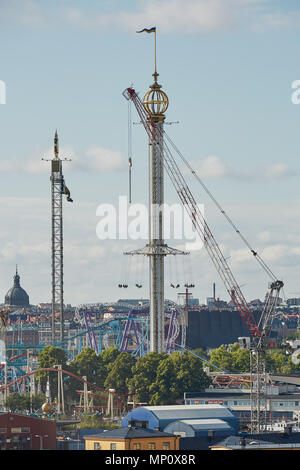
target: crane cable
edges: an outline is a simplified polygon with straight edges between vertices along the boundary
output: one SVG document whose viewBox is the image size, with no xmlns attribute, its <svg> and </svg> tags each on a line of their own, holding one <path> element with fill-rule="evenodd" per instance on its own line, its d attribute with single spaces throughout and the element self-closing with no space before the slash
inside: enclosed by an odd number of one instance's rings
<svg viewBox="0 0 300 470">
<path fill-rule="evenodd" d="M 132 128 L 131 107 L 131 102 L 129 99 L 128 104 L 128 165 L 129 185 L 129 190 L 128 188 L 129 194 L 129 204 L 131 204 L 132 200 L 132 181 L 131 177 L 132 159 Z"/>
<path fill-rule="evenodd" d="M 250 244 L 237 227 L 225 211 L 212 194 L 199 176 L 179 150 L 164 130 L 163 133 L 167 140 L 196 179 L 200 183 L 202 187 L 216 206 L 227 220 L 234 230 L 239 236 L 246 245 L 264 270 L 270 277 L 275 282 L 277 278 L 258 253 L 254 250 Z"/>
</svg>

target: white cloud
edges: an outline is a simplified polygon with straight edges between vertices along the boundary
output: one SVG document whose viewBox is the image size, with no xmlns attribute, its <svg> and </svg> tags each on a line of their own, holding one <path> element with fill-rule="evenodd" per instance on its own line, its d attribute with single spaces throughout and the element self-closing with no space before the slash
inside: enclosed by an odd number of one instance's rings
<svg viewBox="0 0 300 470">
<path fill-rule="evenodd" d="M 44 26 L 47 22 L 45 16 L 41 10 L 39 3 L 37 1 L 29 0 L 1 0 L 0 7 L 0 22 L 6 24 L 11 23 L 19 25 L 39 27 Z"/>
<path fill-rule="evenodd" d="M 268 29 L 280 29 L 300 26 L 300 12 L 296 9 L 287 11 L 275 10 L 270 0 L 137 0 L 119 10 L 114 10 L 114 4 L 109 12 L 109 2 L 99 2 L 98 9 L 90 9 L 88 4 L 83 7 L 70 6 L 69 2 L 63 0 L 50 8 L 36 0 L 0 0 L 0 24 L 14 24 L 29 27 L 71 27 L 101 32 L 109 29 L 123 30 L 132 32 L 144 27 L 156 25 L 160 31 L 167 33 L 178 32 L 185 34 L 197 34 L 205 32 L 215 32 L 231 30 L 238 27 L 245 27 L 250 30 L 259 32 Z"/>
<path fill-rule="evenodd" d="M 222 161 L 219 157 L 215 156 L 208 156 L 204 158 L 196 168 L 196 172 L 200 177 L 207 178 L 218 178 L 226 176 L 230 173 L 229 167 L 225 164 Z"/>
<path fill-rule="evenodd" d="M 226 31 L 241 27 L 257 32 L 263 31 L 267 29 L 283 29 L 300 26 L 300 11 L 295 10 L 285 11 L 275 11 L 270 0 L 148 0 L 137 0 L 132 8 L 113 12 L 100 12 L 91 14 L 82 8 L 66 7 L 62 13 L 62 19 L 68 24 L 74 27 L 97 30 L 100 32 L 108 28 L 115 28 L 127 31 L 135 31 L 141 28 L 155 26 L 161 31 L 165 33 L 179 32 L 185 34 L 196 34 L 210 32 Z"/>
<path fill-rule="evenodd" d="M 186 33 L 192 33 L 222 30 L 232 27 L 235 22 L 235 12 L 234 7 L 239 6 L 241 2 L 234 0 L 230 0 L 226 2 L 223 0 L 186 0 L 183 2 L 180 0 L 153 0 L 140 3 L 142 6 L 139 11 L 131 13 L 125 12 L 119 14 L 119 20 L 122 25 L 127 28 L 133 30 L 138 27 L 150 26 L 155 25 L 163 32 L 173 32 L 180 31 Z"/>
<path fill-rule="evenodd" d="M 271 238 L 271 235 L 269 231 L 263 231 L 258 234 L 258 240 L 262 242 L 269 242 Z"/>
<path fill-rule="evenodd" d="M 246 23 L 250 23 L 253 30 L 259 24 L 263 24 L 263 20 L 259 19 L 266 13 L 259 7 L 269 3 L 269 0 L 154 0 L 138 0 L 132 9 L 125 9 L 112 13 L 100 13 L 92 15 L 86 13 L 83 9 L 75 8 L 66 8 L 64 14 L 65 21 L 73 26 L 101 31 L 109 27 L 113 27 L 129 31 L 135 31 L 141 28 L 155 25 L 159 30 L 166 33 L 179 32 L 185 34 L 196 34 L 200 33 L 231 30 L 241 24 Z M 267 22 L 271 23 L 270 18 Z"/>
<path fill-rule="evenodd" d="M 64 212 L 64 232 L 65 296 L 66 302 L 74 304 L 96 301 L 109 301 L 125 295 L 116 287 L 122 273 L 123 251 L 137 248 L 133 240 L 98 240 L 95 231 L 97 220 L 95 203 L 77 203 L 73 205 L 66 206 Z M 51 244 L 49 198 L 0 198 L 0 218 L 6 223 L 2 225 L 0 237 L 0 301 L 11 286 L 11 281 L 16 264 L 20 266 L 21 285 L 27 290 L 32 302 L 47 301 L 51 299 Z M 245 213 L 243 233 L 247 234 L 256 227 L 268 227 L 265 231 L 260 233 L 254 247 L 276 275 L 283 277 L 289 291 L 295 291 L 299 282 L 300 246 L 299 237 L 289 239 L 289 232 L 282 229 L 286 226 L 294 234 L 299 233 L 299 223 L 296 215 L 299 211 L 299 202 L 294 202 L 288 205 L 283 204 L 277 207 L 279 217 L 274 216 L 273 206 L 263 205 L 252 207 L 246 204 L 240 205 L 233 214 L 233 219 L 238 220 L 237 214 Z M 239 284 L 246 285 L 243 289 L 247 298 L 260 298 L 264 295 L 268 279 L 249 250 L 239 243 L 235 233 L 223 243 L 223 232 L 219 226 L 213 226 L 213 232 Z M 227 299 L 222 283 L 205 250 L 194 252 L 190 257 L 193 279 L 196 283 L 195 296 L 203 296 L 209 292 L 212 282 L 216 280 L 218 292 Z M 178 272 L 185 271 L 188 266 L 179 258 L 176 262 Z M 126 294 L 130 296 L 138 295 L 133 286 Z M 132 259 L 131 269 L 134 271 L 139 260 Z M 144 260 L 145 277 L 147 274 L 147 261 Z M 145 284 L 145 296 L 148 296 L 148 285 Z M 166 284 L 170 280 L 166 274 Z M 173 263 L 173 276 L 176 268 Z M 256 215 L 249 217 L 250 212 Z"/>
<path fill-rule="evenodd" d="M 230 261 L 237 263 L 246 262 L 252 259 L 253 257 L 253 256 L 249 249 L 240 249 L 236 250 L 231 250 L 230 253 Z"/>
<path fill-rule="evenodd" d="M 285 164 L 280 162 L 271 164 L 254 170 L 244 166 L 243 169 L 239 168 L 234 168 L 230 166 L 217 156 L 207 156 L 198 163 L 194 162 L 191 166 L 193 167 L 200 178 L 217 179 L 226 177 L 250 180 L 266 179 L 269 180 L 284 179 L 294 176 L 298 173 Z"/>
<path fill-rule="evenodd" d="M 85 152 L 85 156 L 81 159 L 76 158 L 75 163 L 75 169 L 85 170 L 108 171 L 113 171 L 120 170 L 124 169 L 126 165 L 125 160 L 120 152 L 109 149 L 107 149 L 97 146 L 92 146 Z"/>
<path fill-rule="evenodd" d="M 261 32 L 267 30 L 281 30 L 288 29 L 299 28 L 300 24 L 300 11 L 294 10 L 295 11 L 283 12 L 269 12 L 267 11 L 257 17 L 255 22 L 253 22 L 252 29 L 257 32 Z"/>
<path fill-rule="evenodd" d="M 82 156 L 78 155 L 71 146 L 64 146 L 60 148 L 60 155 L 63 160 L 65 158 L 71 161 L 64 164 L 64 173 L 68 173 L 70 171 L 102 171 L 100 172 L 123 170 L 126 166 L 126 160 L 120 152 L 116 150 L 106 149 L 98 146 L 94 146 L 87 149 Z M 29 174 L 45 174 L 50 172 L 50 163 L 46 160 L 52 160 L 54 156 L 52 147 L 41 154 L 36 153 L 26 159 L 14 158 L 4 160 L 0 160 L 0 172 L 6 173 L 9 172 L 23 172 Z"/>
<path fill-rule="evenodd" d="M 263 176 L 268 179 L 279 179 L 289 177 L 296 174 L 295 173 L 295 172 L 290 169 L 286 164 L 282 163 L 275 163 L 269 165 L 264 168 L 263 172 Z"/>
</svg>

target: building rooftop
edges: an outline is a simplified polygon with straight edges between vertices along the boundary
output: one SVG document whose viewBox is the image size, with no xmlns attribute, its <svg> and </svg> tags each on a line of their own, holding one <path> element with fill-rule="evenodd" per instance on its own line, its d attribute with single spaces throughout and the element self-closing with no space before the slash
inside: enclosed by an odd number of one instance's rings
<svg viewBox="0 0 300 470">
<path fill-rule="evenodd" d="M 52 422 L 56 422 L 57 421 L 53 418 L 46 417 L 44 416 L 40 416 L 29 414 L 18 412 L 4 411 L 0 411 L 0 417 L 7 415 L 18 417 L 22 417 L 23 418 L 39 420 Z"/>
<path fill-rule="evenodd" d="M 19 276 L 17 268 L 16 269 L 16 273 L 14 276 L 14 282 L 13 286 L 7 293 L 5 297 L 5 305 L 17 307 L 29 307 L 29 297 L 25 290 L 20 286 L 20 276 Z"/>
<path fill-rule="evenodd" d="M 103 439 L 129 439 L 137 438 L 160 437 L 174 437 L 173 434 L 166 433 L 159 431 L 153 430 L 146 428 L 137 427 L 133 427 L 127 426 L 129 427 L 124 427 L 99 433 L 100 434 L 84 436 L 84 438 L 92 439 L 96 437 Z"/>
<path fill-rule="evenodd" d="M 162 418 L 176 417 L 178 419 L 198 418 L 203 418 L 207 417 L 211 418 L 212 413 L 215 414 L 215 413 L 220 417 L 232 415 L 232 412 L 226 407 L 220 404 L 197 404 L 195 405 L 178 405 L 156 406 L 146 406 L 142 408 L 151 412 L 155 414 L 157 417 Z"/>
<path fill-rule="evenodd" d="M 240 393 L 235 392 L 230 394 L 230 389 L 228 389 L 228 393 L 220 393 L 217 388 L 214 392 L 201 392 L 193 394 L 186 394 L 185 397 L 186 400 L 191 399 L 196 399 L 219 400 L 219 401 L 226 400 L 250 400 L 250 389 L 248 394 L 241 391 Z M 295 391 L 296 392 L 285 392 L 274 394 L 268 394 L 268 398 L 276 400 L 282 400 L 286 399 L 300 401 L 300 389 L 299 392 Z M 208 405 L 214 406 L 212 403 Z M 193 405 L 185 405 L 188 406 L 195 406 Z"/>
<path fill-rule="evenodd" d="M 300 448 L 300 433 L 267 433 L 269 434 L 249 435 L 230 436 L 211 447 L 224 447 L 229 448 L 233 450 L 250 449 L 254 450 L 263 449 L 286 448 Z M 244 441 L 242 446 L 242 441 Z"/>
<path fill-rule="evenodd" d="M 219 419 L 192 419 L 190 420 L 181 420 L 180 422 L 193 427 L 195 429 L 200 429 L 204 428 L 205 429 L 208 427 L 212 427 L 213 429 L 222 428 L 227 427 L 225 428 L 230 428 L 229 424 Z"/>
</svg>

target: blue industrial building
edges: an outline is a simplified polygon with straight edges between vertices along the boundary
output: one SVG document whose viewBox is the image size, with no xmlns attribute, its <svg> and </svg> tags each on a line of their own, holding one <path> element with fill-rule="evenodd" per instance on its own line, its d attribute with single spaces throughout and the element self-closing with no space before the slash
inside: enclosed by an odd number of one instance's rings
<svg viewBox="0 0 300 470">
<path fill-rule="evenodd" d="M 222 436 L 223 438 L 226 436 L 231 436 L 235 431 L 227 422 L 221 419 L 192 419 L 190 420 L 181 420 L 175 421 L 171 423 L 165 427 L 164 432 L 172 434 L 179 435 L 185 438 L 204 437 L 208 436 L 215 437 Z"/>
<path fill-rule="evenodd" d="M 180 405 L 158 406 L 151 406 L 139 407 L 132 410 L 122 419 L 122 426 L 128 426 L 130 422 L 133 425 L 166 432 L 166 428 L 174 434 L 184 435 L 186 433 L 186 437 L 203 436 L 218 434 L 224 436 L 232 435 L 238 433 L 238 418 L 233 413 L 230 408 L 217 404 L 209 404 L 205 405 Z"/>
</svg>

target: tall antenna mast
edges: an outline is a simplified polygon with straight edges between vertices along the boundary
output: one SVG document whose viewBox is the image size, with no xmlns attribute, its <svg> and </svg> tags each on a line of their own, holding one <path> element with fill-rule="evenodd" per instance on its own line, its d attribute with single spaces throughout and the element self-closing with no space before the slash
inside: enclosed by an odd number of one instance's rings
<svg viewBox="0 0 300 470">
<path fill-rule="evenodd" d="M 65 194 L 68 202 L 73 202 L 70 196 L 70 192 L 65 184 L 62 169 L 62 161 L 59 155 L 59 143 L 58 134 L 56 130 L 54 140 L 54 157 L 51 161 L 51 175 L 50 179 L 51 183 L 51 248 L 52 270 L 52 304 L 51 327 L 51 340 L 54 345 L 56 341 L 55 328 L 55 314 L 59 312 L 60 324 L 60 341 L 62 342 L 64 338 L 64 290 L 63 275 L 64 271 L 63 256 L 63 214 L 62 195 Z M 66 162 L 71 160 L 64 159 Z"/>
</svg>

